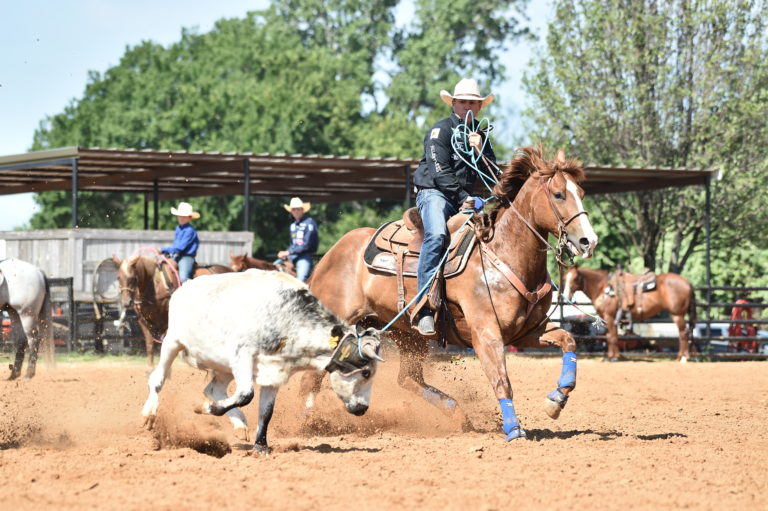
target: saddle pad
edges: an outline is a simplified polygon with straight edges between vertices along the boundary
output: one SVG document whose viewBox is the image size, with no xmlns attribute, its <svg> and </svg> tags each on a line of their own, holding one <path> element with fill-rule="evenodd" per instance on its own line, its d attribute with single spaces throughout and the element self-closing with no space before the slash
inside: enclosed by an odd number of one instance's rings
<svg viewBox="0 0 768 511">
<path fill-rule="evenodd" d="M 364 253 L 364 262 L 370 269 L 394 275 L 397 275 L 397 251 L 404 252 L 403 261 L 403 275 L 407 277 L 416 277 L 418 265 L 418 253 L 409 249 L 408 243 L 412 235 L 399 220 L 382 225 L 374 234 L 368 244 Z M 476 240 L 472 223 L 471 222 L 462 229 L 453 233 L 451 243 L 453 247 L 444 266 L 444 277 L 449 278 L 463 272 Z M 408 239 L 404 239 L 403 232 L 409 235 Z"/>
</svg>

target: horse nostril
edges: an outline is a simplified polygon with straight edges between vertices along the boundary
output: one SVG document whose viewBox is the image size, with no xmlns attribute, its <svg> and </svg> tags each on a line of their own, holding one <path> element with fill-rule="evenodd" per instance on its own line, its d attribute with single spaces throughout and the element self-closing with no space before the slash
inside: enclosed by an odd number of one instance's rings
<svg viewBox="0 0 768 511">
<path fill-rule="evenodd" d="M 587 248 L 590 246 L 590 242 L 589 241 L 586 237 L 582 237 L 579 241 L 581 247 Z"/>
</svg>

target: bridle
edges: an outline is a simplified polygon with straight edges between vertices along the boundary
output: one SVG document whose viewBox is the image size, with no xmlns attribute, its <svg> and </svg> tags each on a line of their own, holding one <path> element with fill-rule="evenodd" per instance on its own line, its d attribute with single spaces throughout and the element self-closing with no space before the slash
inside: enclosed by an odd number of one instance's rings
<svg viewBox="0 0 768 511">
<path fill-rule="evenodd" d="M 541 175 L 538 179 L 540 188 L 544 193 L 547 198 L 548 203 L 557 220 L 558 240 L 556 247 L 553 247 L 522 215 L 512 202 L 508 202 L 509 207 L 522 221 L 529 229 L 547 248 L 546 250 L 552 250 L 555 254 L 557 260 L 560 266 L 569 267 L 573 266 L 573 255 L 566 249 L 567 243 L 567 226 L 579 216 L 583 214 L 588 216 L 588 212 L 584 210 L 578 212 L 572 216 L 567 220 L 563 219 L 552 199 L 550 189 L 550 183 L 556 174 L 546 178 Z M 567 262 L 563 259 L 567 257 Z"/>
</svg>

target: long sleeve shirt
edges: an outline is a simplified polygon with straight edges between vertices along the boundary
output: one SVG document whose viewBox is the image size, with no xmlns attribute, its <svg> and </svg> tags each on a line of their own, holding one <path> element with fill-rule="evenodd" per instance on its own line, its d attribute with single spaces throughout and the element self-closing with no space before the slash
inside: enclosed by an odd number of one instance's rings
<svg viewBox="0 0 768 511">
<path fill-rule="evenodd" d="M 287 250 L 293 260 L 298 255 L 313 254 L 317 251 L 319 243 L 318 229 L 317 225 L 313 219 L 303 215 L 302 218 L 297 221 L 292 222 L 290 226 L 290 231 L 291 243 Z"/>
<path fill-rule="evenodd" d="M 176 226 L 175 231 L 175 235 L 173 245 L 160 249 L 165 254 L 170 254 L 187 255 L 195 257 L 199 246 L 199 240 L 197 232 L 193 226 L 189 223 Z"/>
<path fill-rule="evenodd" d="M 417 188 L 430 188 L 439 190 L 458 207 L 472 194 L 477 176 L 475 171 L 461 159 L 452 146 L 451 141 L 453 131 L 463 122 L 455 113 L 450 116 L 436 123 L 426 134 L 424 140 L 424 154 L 414 174 L 414 183 Z M 486 133 L 480 132 L 484 146 L 483 153 L 487 160 L 495 164 L 496 158 L 490 143 L 485 143 Z M 464 141 L 459 141 L 459 149 L 464 149 Z M 485 169 L 490 175 L 495 174 L 491 170 Z M 483 168 L 484 162 L 478 163 Z"/>
</svg>

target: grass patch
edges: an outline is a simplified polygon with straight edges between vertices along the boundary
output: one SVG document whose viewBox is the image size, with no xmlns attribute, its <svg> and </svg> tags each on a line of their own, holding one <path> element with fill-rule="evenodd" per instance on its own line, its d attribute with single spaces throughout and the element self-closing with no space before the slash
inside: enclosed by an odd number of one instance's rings
<svg viewBox="0 0 768 511">
<path fill-rule="evenodd" d="M 93 351 L 86 351 L 81 353 L 75 352 L 56 355 L 56 361 L 62 363 L 81 363 L 94 362 L 139 363 L 146 363 L 146 356 L 142 355 L 110 354 L 100 354 Z"/>
</svg>

